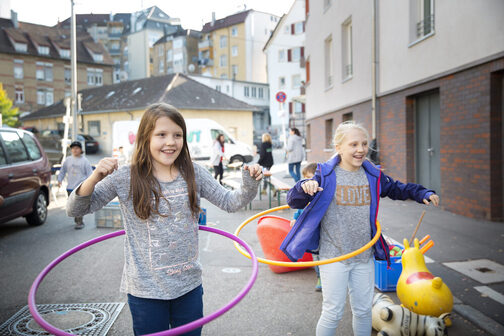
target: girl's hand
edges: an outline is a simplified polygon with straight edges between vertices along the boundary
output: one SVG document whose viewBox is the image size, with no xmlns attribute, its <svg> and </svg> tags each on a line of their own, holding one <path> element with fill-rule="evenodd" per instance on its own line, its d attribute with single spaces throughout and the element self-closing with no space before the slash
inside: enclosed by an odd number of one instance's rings
<svg viewBox="0 0 504 336">
<path fill-rule="evenodd" d="M 296 221 L 297 220 L 291 220 L 290 223 L 290 227 L 293 227 Z"/>
<path fill-rule="evenodd" d="M 250 172 L 250 176 L 254 178 L 259 181 L 260 180 L 263 178 L 262 169 L 262 168 L 260 165 L 256 164 L 250 166 L 244 165 L 243 169 L 246 170 L 248 170 Z"/>
<path fill-rule="evenodd" d="M 309 180 L 305 182 L 301 185 L 301 186 L 304 192 L 312 196 L 317 192 L 323 190 L 323 188 L 321 188 L 316 180 Z"/>
<path fill-rule="evenodd" d="M 112 173 L 116 170 L 118 169 L 118 159 L 108 157 L 110 158 L 105 158 L 101 159 L 96 168 L 93 172 L 92 176 L 96 184 L 108 175 Z"/>
<path fill-rule="evenodd" d="M 439 204 L 439 196 L 433 193 L 429 196 L 429 200 L 425 199 L 423 199 L 424 204 L 428 205 L 431 201 L 434 206 L 438 206 Z"/>
</svg>

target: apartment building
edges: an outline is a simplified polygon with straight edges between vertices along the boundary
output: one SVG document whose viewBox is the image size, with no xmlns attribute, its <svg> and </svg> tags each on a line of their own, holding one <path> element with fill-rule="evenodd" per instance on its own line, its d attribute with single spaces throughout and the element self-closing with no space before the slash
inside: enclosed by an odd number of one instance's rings
<svg viewBox="0 0 504 336">
<path fill-rule="evenodd" d="M 44 106 L 52 105 L 53 103 L 71 95 L 70 31 L 65 29 L 22 22 L 18 22 L 15 14 L 12 19 L 0 19 L 0 81 L 21 114 L 34 111 Z M 79 31 L 77 35 L 77 83 L 78 89 L 112 84 L 113 62 L 103 45 L 94 42 L 90 35 L 84 31 Z"/>
<path fill-rule="evenodd" d="M 175 73 L 177 72 L 187 74 L 199 74 L 198 59 L 198 44 L 202 34 L 198 31 L 192 30 L 184 30 L 182 29 L 171 34 L 164 36 L 154 43 L 152 55 L 153 61 L 153 70 L 152 75 L 156 76 Z"/>
<path fill-rule="evenodd" d="M 298 128 L 303 136 L 305 136 L 305 110 L 304 85 L 306 78 L 304 51 L 305 37 L 305 4 L 304 0 L 295 0 L 287 13 L 280 19 L 271 36 L 263 48 L 264 52 L 267 56 L 267 67 L 268 79 L 271 91 L 270 100 L 271 128 L 281 131 L 282 127 L 294 127 Z M 276 93 L 283 92 L 286 94 L 286 101 L 280 104 L 276 99 Z"/>
<path fill-rule="evenodd" d="M 215 13 L 212 14 L 212 21 L 205 24 L 202 29 L 202 38 L 199 44 L 199 63 L 202 75 L 246 81 L 267 83 L 266 58 L 262 49 L 277 24 L 279 17 L 274 15 L 257 11 L 251 9 L 234 14 L 218 20 L 215 19 Z"/>
<path fill-rule="evenodd" d="M 389 174 L 400 180 L 420 183 L 435 190 L 442 197 L 442 208 L 465 216 L 495 220 L 504 220 L 503 156 L 504 82 L 504 26 L 502 22 L 504 2 L 497 0 L 475 2 L 412 0 L 396 2 L 378 1 L 306 1 L 306 81 L 307 156 L 308 161 L 322 161 L 334 154 L 332 141 L 334 128 L 342 121 L 353 119 L 365 124 L 376 143 L 378 152 L 373 156 Z M 478 21 L 478 30 L 466 23 Z"/>
</svg>

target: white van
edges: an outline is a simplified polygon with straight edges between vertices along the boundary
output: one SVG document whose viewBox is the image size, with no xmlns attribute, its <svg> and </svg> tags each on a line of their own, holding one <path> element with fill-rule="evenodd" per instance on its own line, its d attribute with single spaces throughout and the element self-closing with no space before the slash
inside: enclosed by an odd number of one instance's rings
<svg viewBox="0 0 504 336">
<path fill-rule="evenodd" d="M 253 153 L 251 147 L 244 143 L 236 140 L 226 131 L 224 127 L 213 120 L 202 118 L 198 118 L 196 119 L 185 119 L 187 130 L 187 140 L 192 159 L 195 160 L 209 160 L 212 152 L 212 146 L 218 134 L 223 134 L 225 139 L 225 155 L 229 160 L 230 163 L 238 161 L 246 163 L 253 161 Z"/>
<path fill-rule="evenodd" d="M 246 163 L 253 161 L 253 153 L 251 147 L 244 143 L 236 140 L 226 131 L 224 127 L 211 119 L 199 118 L 195 119 L 185 119 L 187 130 L 187 139 L 188 145 L 192 159 L 198 161 L 209 160 L 212 152 L 212 147 L 218 133 L 224 134 L 225 140 L 225 156 L 229 159 L 230 163 L 238 161 Z M 118 156 L 118 149 L 121 145 L 127 155 L 131 156 L 140 120 L 129 120 L 127 121 L 116 121 L 113 125 L 112 138 L 113 156 Z"/>
</svg>

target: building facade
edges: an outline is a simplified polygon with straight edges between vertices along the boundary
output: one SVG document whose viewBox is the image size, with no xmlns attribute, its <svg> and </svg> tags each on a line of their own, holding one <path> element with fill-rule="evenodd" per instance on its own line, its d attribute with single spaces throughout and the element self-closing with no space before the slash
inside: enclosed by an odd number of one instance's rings
<svg viewBox="0 0 504 336">
<path fill-rule="evenodd" d="M 303 136 L 305 136 L 305 118 L 304 85 L 306 78 L 304 51 L 305 39 L 305 1 L 294 1 L 288 13 L 283 16 L 279 21 L 273 33 L 270 38 L 264 46 L 264 51 L 267 56 L 267 63 L 268 79 L 272 93 L 270 97 L 270 110 L 272 123 L 271 128 L 280 130 L 284 127 L 294 127 L 298 128 Z M 287 96 L 285 103 L 279 103 L 276 99 L 276 93 L 284 92 Z"/>
<path fill-rule="evenodd" d="M 71 95 L 70 33 L 68 30 L 27 23 L 19 22 L 15 19 L 0 19 L 0 81 L 20 113 L 25 114 L 39 109 Z M 101 44 L 97 43 L 84 31 L 80 31 L 77 37 L 77 89 L 100 86 L 112 83 L 113 63 L 107 52 Z"/>
<path fill-rule="evenodd" d="M 266 60 L 262 48 L 270 36 L 279 19 L 276 15 L 250 10 L 246 10 L 215 21 L 215 13 L 212 20 L 203 26 L 201 42 L 199 44 L 199 63 L 201 70 L 201 74 L 211 77 L 225 78 L 246 81 L 267 83 Z"/>
<path fill-rule="evenodd" d="M 307 81 L 306 85 L 307 123 L 307 156 L 309 161 L 322 161 L 334 154 L 332 140 L 334 128 L 342 121 L 352 119 L 363 123 L 377 142 L 377 158 L 387 173 L 400 180 L 420 183 L 435 190 L 442 196 L 442 208 L 465 216 L 503 221 L 503 134 L 504 26 L 500 17 L 504 10 L 503 1 L 469 2 L 422 0 L 411 0 L 398 3 L 357 1 L 342 2 L 328 1 L 306 1 L 307 20 L 306 37 Z M 482 18 L 477 32 L 465 23 L 475 18 Z"/>
</svg>

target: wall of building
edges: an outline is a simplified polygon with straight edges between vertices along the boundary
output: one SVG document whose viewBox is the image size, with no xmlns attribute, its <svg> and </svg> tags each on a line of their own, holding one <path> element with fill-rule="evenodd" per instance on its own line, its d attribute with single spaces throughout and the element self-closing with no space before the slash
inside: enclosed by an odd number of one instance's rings
<svg viewBox="0 0 504 336">
<path fill-rule="evenodd" d="M 149 42 L 146 29 L 142 31 L 138 32 L 128 35 L 127 46 L 128 44 L 128 80 L 131 80 L 145 78 L 150 76 Z"/>
</svg>

